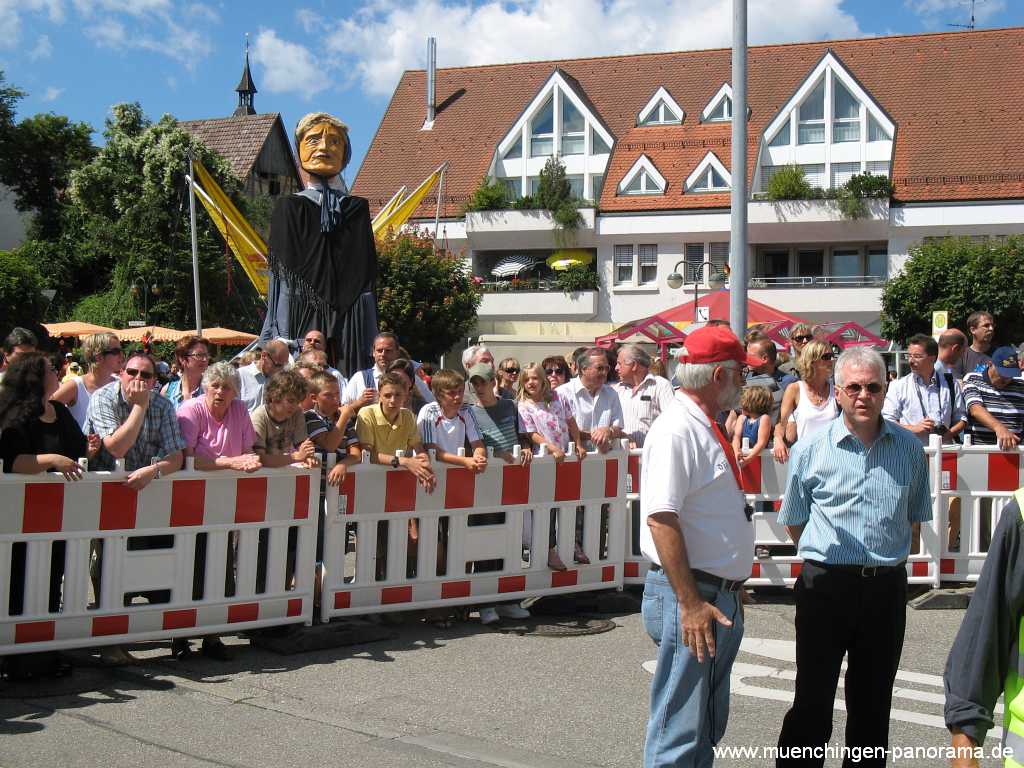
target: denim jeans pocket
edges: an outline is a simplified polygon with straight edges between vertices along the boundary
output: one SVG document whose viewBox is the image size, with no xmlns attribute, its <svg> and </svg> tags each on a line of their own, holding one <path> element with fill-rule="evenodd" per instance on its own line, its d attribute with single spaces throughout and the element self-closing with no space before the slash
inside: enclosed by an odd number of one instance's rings
<svg viewBox="0 0 1024 768">
<path fill-rule="evenodd" d="M 663 607 L 663 597 L 655 591 L 645 589 L 642 604 L 642 617 L 646 631 L 655 643 L 660 645 L 662 637 L 664 620 Z"/>
</svg>

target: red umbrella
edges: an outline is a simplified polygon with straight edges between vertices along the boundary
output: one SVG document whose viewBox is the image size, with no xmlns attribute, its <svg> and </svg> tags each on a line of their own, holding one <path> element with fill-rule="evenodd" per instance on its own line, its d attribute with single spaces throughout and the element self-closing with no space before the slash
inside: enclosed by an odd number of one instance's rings
<svg viewBox="0 0 1024 768">
<path fill-rule="evenodd" d="M 748 326 L 766 323 L 791 323 L 803 322 L 801 318 L 782 312 L 770 306 L 748 298 L 747 304 Z M 722 320 L 728 322 L 730 318 L 730 293 L 728 289 L 721 289 L 701 295 L 696 303 L 701 307 L 709 307 L 709 315 L 706 320 Z M 678 328 L 683 329 L 694 323 L 695 309 L 693 300 L 658 313 L 657 317 L 672 324 Z"/>
</svg>

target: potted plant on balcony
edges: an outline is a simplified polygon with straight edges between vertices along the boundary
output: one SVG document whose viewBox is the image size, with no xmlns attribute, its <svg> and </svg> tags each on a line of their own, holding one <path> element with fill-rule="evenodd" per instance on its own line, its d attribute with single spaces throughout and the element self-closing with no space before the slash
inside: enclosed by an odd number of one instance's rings
<svg viewBox="0 0 1024 768">
<path fill-rule="evenodd" d="M 573 194 L 566 172 L 565 166 L 557 156 L 553 156 L 547 160 L 541 172 L 535 200 L 538 205 L 549 212 L 555 225 L 556 242 L 563 247 L 575 244 L 575 234 L 583 220 L 578 210 L 578 201 Z"/>
</svg>

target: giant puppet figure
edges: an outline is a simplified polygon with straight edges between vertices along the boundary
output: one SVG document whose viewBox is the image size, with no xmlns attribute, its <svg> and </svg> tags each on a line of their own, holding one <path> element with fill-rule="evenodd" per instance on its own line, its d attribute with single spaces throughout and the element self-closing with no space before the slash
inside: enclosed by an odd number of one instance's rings
<svg viewBox="0 0 1024 768">
<path fill-rule="evenodd" d="M 269 264 L 270 272 L 267 312 L 260 341 L 273 338 L 300 339 L 312 329 L 321 330 L 327 338 L 328 354 L 336 359 L 336 367 L 347 377 L 372 365 L 372 341 L 378 330 L 375 291 L 377 260 L 367 200 L 350 195 L 339 175 L 352 157 L 347 126 L 329 114 L 320 112 L 306 115 L 296 124 L 295 137 L 305 189 L 298 193 L 281 197 L 276 203 L 271 220 Z"/>
</svg>

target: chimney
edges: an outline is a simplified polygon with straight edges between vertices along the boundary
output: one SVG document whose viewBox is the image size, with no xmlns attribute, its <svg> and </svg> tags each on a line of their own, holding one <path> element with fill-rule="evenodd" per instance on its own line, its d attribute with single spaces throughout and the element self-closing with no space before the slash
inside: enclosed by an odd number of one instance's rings
<svg viewBox="0 0 1024 768">
<path fill-rule="evenodd" d="M 436 91 L 436 39 L 433 37 L 428 37 L 427 43 L 426 106 L 426 119 L 421 130 L 428 130 L 432 129 L 435 117 Z"/>
</svg>

